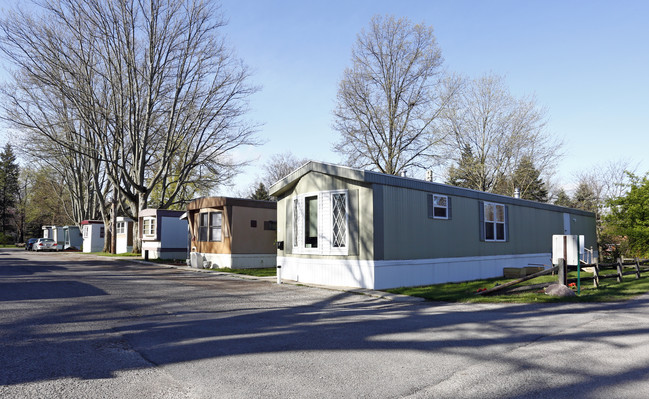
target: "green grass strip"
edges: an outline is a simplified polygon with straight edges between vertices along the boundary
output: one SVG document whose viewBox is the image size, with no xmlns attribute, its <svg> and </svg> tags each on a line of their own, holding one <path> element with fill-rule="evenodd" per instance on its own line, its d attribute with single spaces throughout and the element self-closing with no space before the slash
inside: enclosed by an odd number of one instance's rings
<svg viewBox="0 0 649 399">
<path fill-rule="evenodd" d="M 474 295 L 480 289 L 488 289 L 515 279 L 498 278 L 456 283 L 449 283 L 417 287 L 407 287 L 385 290 L 392 293 L 420 297 L 432 301 L 456 302 L 497 303 L 501 302 L 509 303 L 570 302 L 606 302 L 627 300 L 649 292 L 649 272 L 642 272 L 640 280 L 631 275 L 624 276 L 623 283 L 618 283 L 615 278 L 604 279 L 600 280 L 600 288 L 594 288 L 592 280 L 592 274 L 581 272 L 581 295 L 574 297 L 560 298 L 547 295 L 541 289 L 519 293 L 507 294 L 495 294 L 487 296 Z M 541 276 L 514 286 L 517 287 L 557 281 L 557 276 Z M 615 274 L 614 270 L 605 270 L 599 274 Z M 571 272 L 568 278 L 576 278 L 576 272 Z"/>
</svg>

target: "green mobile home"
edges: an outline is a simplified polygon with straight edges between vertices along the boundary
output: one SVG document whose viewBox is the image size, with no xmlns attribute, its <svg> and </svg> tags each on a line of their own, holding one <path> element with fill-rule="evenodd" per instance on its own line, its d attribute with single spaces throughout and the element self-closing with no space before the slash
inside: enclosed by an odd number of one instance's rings
<svg viewBox="0 0 649 399">
<path fill-rule="evenodd" d="M 414 179 L 389 175 L 323 163 L 309 162 L 272 186 L 269 192 L 278 198 L 277 212 L 278 226 L 277 234 L 278 250 L 277 264 L 281 266 L 282 277 L 302 282 L 380 289 L 404 286 L 413 286 L 502 276 L 504 267 L 522 267 L 532 264 L 551 264 L 552 234 L 576 234 L 585 236 L 585 247 L 596 247 L 595 218 L 594 213 Z"/>
</svg>

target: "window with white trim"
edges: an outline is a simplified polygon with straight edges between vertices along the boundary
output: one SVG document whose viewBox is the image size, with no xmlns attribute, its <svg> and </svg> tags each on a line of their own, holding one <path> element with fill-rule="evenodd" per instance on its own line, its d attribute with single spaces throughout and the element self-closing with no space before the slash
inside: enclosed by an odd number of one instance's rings
<svg viewBox="0 0 649 399">
<path fill-rule="evenodd" d="M 507 237 L 506 228 L 506 207 L 502 204 L 484 202 L 484 241 L 506 241 Z"/>
<path fill-rule="evenodd" d="M 218 211 L 213 212 L 203 212 L 199 214 L 199 232 L 198 241 L 205 242 L 211 241 L 214 242 L 218 242 L 222 241 L 222 212 Z"/>
<path fill-rule="evenodd" d="M 299 247 L 299 230 L 300 216 L 299 197 L 295 197 L 293 201 L 293 247 L 295 248 Z"/>
<path fill-rule="evenodd" d="M 344 248 L 347 244 L 347 193 L 332 193 L 331 197 L 332 199 L 332 225 L 333 225 L 331 245 L 335 248 Z"/>
<path fill-rule="evenodd" d="M 450 199 L 447 195 L 433 194 L 428 194 L 428 217 L 436 219 L 445 219 L 447 220 L 451 218 L 451 206 Z"/>
<path fill-rule="evenodd" d="M 299 195 L 293 199 L 293 253 L 302 254 L 344 255 L 348 253 L 348 239 L 349 234 L 348 223 L 349 214 L 348 209 L 348 190 L 334 190 L 303 194 Z"/>
<path fill-rule="evenodd" d="M 210 230 L 209 241 L 222 241 L 222 212 L 210 212 Z"/>
<path fill-rule="evenodd" d="M 116 234 L 125 234 L 126 231 L 125 226 L 126 223 L 124 222 L 117 222 L 116 225 Z"/>
<path fill-rule="evenodd" d="M 154 217 L 146 217 L 144 218 L 143 219 L 143 225 L 142 229 L 143 233 L 143 237 L 148 238 L 155 238 L 156 236 L 156 218 Z"/>
<path fill-rule="evenodd" d="M 305 197 L 304 204 L 304 244 L 305 248 L 318 248 L 318 196 Z"/>
</svg>

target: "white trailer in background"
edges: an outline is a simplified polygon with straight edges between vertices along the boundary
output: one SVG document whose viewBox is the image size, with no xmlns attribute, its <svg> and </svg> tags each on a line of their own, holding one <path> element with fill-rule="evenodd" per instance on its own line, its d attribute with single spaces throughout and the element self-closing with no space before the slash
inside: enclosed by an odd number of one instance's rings
<svg viewBox="0 0 649 399">
<path fill-rule="evenodd" d="M 139 234 L 142 244 L 142 257 L 146 259 L 186 259 L 187 255 L 188 235 L 188 223 L 186 219 L 179 219 L 185 211 L 179 211 L 159 209 L 145 209 L 139 212 Z"/>
<path fill-rule="evenodd" d="M 69 226 L 63 226 L 64 242 L 63 249 L 66 250 L 70 249 L 71 250 L 81 250 L 83 243 L 83 238 L 80 230 L 78 226 L 71 225 Z"/>
<path fill-rule="evenodd" d="M 134 221 L 127 217 L 120 216 L 116 218 L 116 254 L 127 253 L 132 252 L 133 248 L 133 225 Z"/>
<path fill-rule="evenodd" d="M 103 221 L 91 220 L 85 220 L 81 222 L 83 242 L 83 252 L 89 253 L 92 252 L 100 252 L 104 249 L 105 231 L 105 227 Z"/>
</svg>

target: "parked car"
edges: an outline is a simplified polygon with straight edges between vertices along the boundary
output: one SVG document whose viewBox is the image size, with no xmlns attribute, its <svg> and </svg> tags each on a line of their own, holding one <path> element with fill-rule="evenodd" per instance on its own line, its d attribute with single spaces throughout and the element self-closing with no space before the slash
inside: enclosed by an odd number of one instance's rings
<svg viewBox="0 0 649 399">
<path fill-rule="evenodd" d="M 33 250 L 33 244 L 39 239 L 35 238 L 32 238 L 28 239 L 25 245 L 25 250 Z"/>
<path fill-rule="evenodd" d="M 57 249 L 57 242 L 50 238 L 39 238 L 33 245 L 33 250 L 36 251 L 56 251 Z"/>
</svg>

